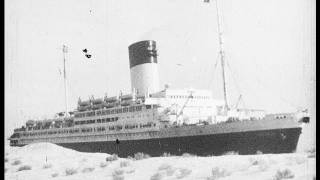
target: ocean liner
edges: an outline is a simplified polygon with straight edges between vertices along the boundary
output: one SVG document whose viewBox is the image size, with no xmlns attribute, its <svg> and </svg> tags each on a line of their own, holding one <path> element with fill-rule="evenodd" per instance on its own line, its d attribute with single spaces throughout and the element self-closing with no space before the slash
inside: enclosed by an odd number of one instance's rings
<svg viewBox="0 0 320 180">
<path fill-rule="evenodd" d="M 302 124 L 310 121 L 308 116 L 297 112 L 291 113 L 268 114 L 262 110 L 232 108 L 228 106 L 225 82 L 223 83 L 224 100 L 215 100 L 209 90 L 193 89 L 173 89 L 167 85 L 163 88 L 159 87 L 158 63 L 156 42 L 152 40 L 145 40 L 134 43 L 129 46 L 129 54 L 131 85 L 131 93 L 127 94 L 120 93 L 116 96 L 106 96 L 102 98 L 93 98 L 83 101 L 79 98 L 77 109 L 71 112 L 58 113 L 55 118 L 42 120 L 28 120 L 24 126 L 16 129 L 9 139 L 11 146 L 23 146 L 31 143 L 44 142 L 54 143 L 62 146 L 84 152 L 102 152 L 111 154 L 115 153 L 122 157 L 131 156 L 138 152 L 146 153 L 152 156 L 160 156 L 166 153 L 177 155 L 188 153 L 202 156 L 213 155 L 219 155 L 229 151 L 234 151 L 240 154 L 254 154 L 259 151 L 263 153 L 289 153 L 295 151 L 302 128 Z M 225 81 L 224 66 L 224 54 L 222 46 L 221 33 L 219 28 L 220 58 L 221 62 L 223 82 Z M 62 52 L 67 53 L 65 45 Z M 218 20 L 218 28 L 220 25 Z"/>
<path fill-rule="evenodd" d="M 15 129 L 13 135 L 9 138 L 11 146 L 23 146 L 31 143 L 42 142 L 49 142 L 84 152 L 96 152 L 115 153 L 122 157 L 130 156 L 138 152 L 146 153 L 152 156 L 159 156 L 165 153 L 180 155 L 184 153 L 188 153 L 205 156 L 210 155 L 218 155 L 230 151 L 234 151 L 240 154 L 253 154 L 259 151 L 266 153 L 289 153 L 295 151 L 301 131 L 301 124 L 308 121 L 308 116 L 300 116 L 296 113 L 268 114 L 261 110 L 243 109 L 232 109 L 227 106 L 226 102 L 213 99 L 210 91 L 195 89 L 172 89 L 167 86 L 159 90 L 157 62 L 157 55 L 156 42 L 151 40 L 136 42 L 129 46 L 129 53 L 132 93 L 109 97 L 99 98 L 91 98 L 85 101 L 79 99 L 77 109 L 67 113 L 59 113 L 58 117 L 39 121 L 29 120 L 20 128 Z"/>
</svg>

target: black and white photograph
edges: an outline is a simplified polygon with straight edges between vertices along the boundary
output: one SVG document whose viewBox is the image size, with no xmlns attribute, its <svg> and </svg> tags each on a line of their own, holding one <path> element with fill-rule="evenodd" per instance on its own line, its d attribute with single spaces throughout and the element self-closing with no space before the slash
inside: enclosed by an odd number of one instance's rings
<svg viewBox="0 0 320 180">
<path fill-rule="evenodd" d="M 316 180 L 316 0 L 5 0 L 5 54 L 4 58 L 5 82 L 4 176 L 7 180 L 181 180 Z"/>
</svg>

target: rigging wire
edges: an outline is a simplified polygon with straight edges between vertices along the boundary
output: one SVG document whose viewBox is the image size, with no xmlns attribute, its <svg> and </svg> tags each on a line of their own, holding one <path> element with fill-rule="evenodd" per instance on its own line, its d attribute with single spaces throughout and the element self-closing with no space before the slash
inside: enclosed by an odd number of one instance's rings
<svg viewBox="0 0 320 180">
<path fill-rule="evenodd" d="M 242 102 L 245 109 L 246 107 L 245 103 L 242 97 L 243 93 L 238 83 L 237 82 L 236 78 L 235 78 L 233 70 L 232 70 L 230 65 L 228 61 L 226 60 L 227 67 L 229 68 L 231 76 L 233 80 L 237 90 L 241 97 L 238 101 L 242 100 Z"/>
<path fill-rule="evenodd" d="M 208 89 L 211 84 L 214 86 L 214 84 L 213 84 L 216 73 L 216 69 L 219 61 L 219 54 L 220 56 L 219 52 L 217 55 L 215 64 L 213 70 L 212 76 L 209 76 L 212 78 L 208 81 L 211 83 L 208 83 L 207 87 Z"/>
</svg>

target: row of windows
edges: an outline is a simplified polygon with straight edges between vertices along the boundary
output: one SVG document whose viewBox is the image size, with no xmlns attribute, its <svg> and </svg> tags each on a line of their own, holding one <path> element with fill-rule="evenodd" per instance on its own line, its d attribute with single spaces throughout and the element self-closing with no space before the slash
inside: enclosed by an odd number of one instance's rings
<svg viewBox="0 0 320 180">
<path fill-rule="evenodd" d="M 120 118 L 116 117 L 113 117 L 111 118 L 97 119 L 97 123 L 101 123 L 112 122 L 116 121 Z"/>
<path fill-rule="evenodd" d="M 89 124 L 100 123 L 113 122 L 118 120 L 120 118 L 116 117 L 111 117 L 113 118 L 105 118 L 94 120 L 77 121 L 76 120 L 75 125 Z"/>
<path fill-rule="evenodd" d="M 112 117 L 108 118 L 100 118 L 95 120 L 91 120 L 77 121 L 76 120 L 75 125 L 89 124 L 100 123 L 114 122 L 119 120 L 119 117 Z M 139 115 L 133 116 L 135 115 L 124 117 L 122 118 L 125 118 L 132 119 L 136 117 L 139 118 L 144 117 L 148 117 L 151 115 L 147 114 L 141 114 L 143 115 Z"/>
<path fill-rule="evenodd" d="M 157 134 L 157 132 L 138 132 L 136 133 L 117 134 L 108 134 L 107 137 L 110 138 L 116 138 L 120 136 L 124 136 L 128 137 L 139 136 L 147 135 L 152 136 L 156 136 Z M 19 141 L 17 140 L 12 140 L 11 139 L 10 144 L 15 144 Z M 33 141 L 35 140 L 30 140 Z"/>
<path fill-rule="evenodd" d="M 47 135 L 61 134 L 65 134 L 70 133 L 70 134 L 82 132 L 83 133 L 89 132 L 93 132 L 98 131 L 96 132 L 106 131 L 107 129 L 110 131 L 117 130 L 122 130 L 123 128 L 123 126 L 122 125 L 118 125 L 116 126 L 103 127 L 91 128 L 74 129 L 68 130 L 52 131 L 46 132 L 42 132 L 24 133 L 21 135 L 25 136 L 29 136 L 44 135 L 49 134 Z M 149 128 L 153 126 L 156 126 L 156 124 L 150 122 L 145 124 L 125 125 L 124 128 L 126 129 L 143 128 Z"/>
<path fill-rule="evenodd" d="M 285 115 L 281 116 L 276 116 L 276 119 L 284 119 L 288 117 Z"/>
<path fill-rule="evenodd" d="M 97 115 L 103 115 L 116 114 L 130 112 L 140 111 L 142 110 L 142 106 L 130 106 L 132 107 L 127 107 L 114 109 L 110 109 L 94 111 L 79 113 L 75 114 L 76 119 L 77 118 L 84 117 L 89 117 Z M 146 105 L 146 108 L 149 109 L 152 107 L 150 105 Z"/>
<path fill-rule="evenodd" d="M 125 129 L 134 129 L 140 127 L 137 125 L 125 125 Z"/>
<path fill-rule="evenodd" d="M 176 95 L 172 96 L 172 95 L 168 97 L 173 98 L 181 98 L 179 99 L 183 98 L 187 98 L 191 96 L 183 95 Z M 209 97 L 207 96 L 192 96 L 193 99 L 209 99 Z"/>
</svg>

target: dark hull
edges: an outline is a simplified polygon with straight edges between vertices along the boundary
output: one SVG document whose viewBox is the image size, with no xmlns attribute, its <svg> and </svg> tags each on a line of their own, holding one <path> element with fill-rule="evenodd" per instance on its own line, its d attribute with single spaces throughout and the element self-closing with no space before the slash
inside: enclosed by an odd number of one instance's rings
<svg viewBox="0 0 320 180">
<path fill-rule="evenodd" d="M 101 152 L 111 154 L 117 154 L 121 157 L 133 156 L 136 152 L 142 152 L 154 156 L 161 156 L 164 152 L 169 153 L 172 155 L 180 155 L 184 153 L 188 153 L 201 156 L 216 155 L 220 155 L 230 151 L 234 151 L 244 155 L 247 154 L 254 154 L 258 151 L 265 153 L 290 153 L 295 151 L 301 131 L 300 126 L 299 128 L 283 129 L 269 130 L 259 131 L 241 132 L 221 134 L 215 134 L 198 136 L 178 137 L 153 139 L 122 141 L 118 142 L 113 141 L 97 142 L 71 143 L 62 143 L 57 145 L 83 152 Z"/>
</svg>

